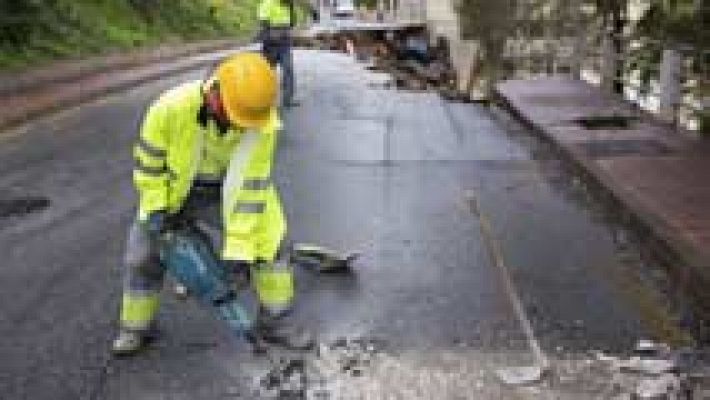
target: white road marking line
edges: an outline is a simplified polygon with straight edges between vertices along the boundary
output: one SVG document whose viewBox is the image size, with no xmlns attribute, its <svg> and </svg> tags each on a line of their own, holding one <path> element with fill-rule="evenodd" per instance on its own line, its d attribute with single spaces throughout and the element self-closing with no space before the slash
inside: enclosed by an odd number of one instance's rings
<svg viewBox="0 0 710 400">
<path fill-rule="evenodd" d="M 548 358 L 543 351 L 536 337 L 530 320 L 527 314 L 513 282 L 500 245 L 496 239 L 489 219 L 481 210 L 477 197 L 473 190 L 466 190 L 465 197 L 472 212 L 478 217 L 481 235 L 485 245 L 503 281 L 504 287 L 525 335 L 534 357 L 539 367 L 546 373 L 549 371 L 550 363 Z"/>
</svg>

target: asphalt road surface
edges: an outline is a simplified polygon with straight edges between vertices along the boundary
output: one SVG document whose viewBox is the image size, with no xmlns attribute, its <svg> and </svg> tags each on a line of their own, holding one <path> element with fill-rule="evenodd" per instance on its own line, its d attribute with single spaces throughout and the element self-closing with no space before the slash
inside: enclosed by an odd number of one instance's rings
<svg viewBox="0 0 710 400">
<path fill-rule="evenodd" d="M 321 276 L 306 268 L 299 269 L 297 319 L 319 333 L 319 351 L 303 354 L 273 353 L 259 358 L 193 301 L 179 302 L 167 289 L 159 317 L 162 336 L 146 353 L 131 359 L 112 360 L 107 351 L 115 330 L 121 283 L 121 256 L 136 197 L 131 186 L 131 145 L 144 108 L 159 92 L 182 81 L 202 77 L 205 71 L 191 72 L 146 84 L 0 134 L 0 399 L 201 399 L 300 398 L 432 399 L 479 398 L 596 398 L 595 388 L 561 383 L 523 389 L 501 385 L 494 375 L 497 368 L 534 364 L 537 344 L 554 364 L 583 358 L 594 349 L 621 353 L 643 337 L 680 344 L 689 335 L 681 328 L 685 306 L 659 266 L 641 256 L 645 252 L 619 224 L 551 150 L 502 111 L 478 105 L 446 103 L 433 93 L 404 92 L 389 88 L 387 76 L 371 72 L 345 55 L 300 50 L 296 58 L 300 107 L 287 111 L 277 159 L 277 179 L 289 219 L 291 240 L 362 253 L 352 275 Z M 480 229 L 482 219 L 491 229 Z"/>
</svg>

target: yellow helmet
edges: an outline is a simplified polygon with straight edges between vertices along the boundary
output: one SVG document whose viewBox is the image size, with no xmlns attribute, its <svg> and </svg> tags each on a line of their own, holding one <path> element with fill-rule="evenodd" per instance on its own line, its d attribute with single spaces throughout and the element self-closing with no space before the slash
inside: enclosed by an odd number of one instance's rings
<svg viewBox="0 0 710 400">
<path fill-rule="evenodd" d="M 232 56 L 220 63 L 216 72 L 221 97 L 225 111 L 230 121 L 244 128 L 262 128 L 269 120 L 271 111 L 275 103 L 278 85 L 275 72 L 267 61 L 262 55 L 252 52 L 244 52 Z"/>
</svg>

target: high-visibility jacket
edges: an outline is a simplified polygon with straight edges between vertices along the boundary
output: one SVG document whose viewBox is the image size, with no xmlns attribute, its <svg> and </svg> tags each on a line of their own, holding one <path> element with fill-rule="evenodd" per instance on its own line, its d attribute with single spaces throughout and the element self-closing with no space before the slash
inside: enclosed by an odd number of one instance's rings
<svg viewBox="0 0 710 400">
<path fill-rule="evenodd" d="M 223 177 L 233 159 L 242 158 L 243 164 L 238 171 L 234 171 L 237 179 L 225 179 L 239 187 L 230 187 L 225 183 L 222 208 L 223 228 L 222 257 L 227 260 L 253 261 L 258 259 L 269 261 L 274 259 L 286 231 L 286 222 L 277 192 L 271 180 L 272 161 L 278 132 L 281 128 L 281 122 L 275 107 L 267 125 L 257 133 L 234 128 L 222 134 L 214 122 L 201 123 L 198 118 L 203 102 L 202 81 L 192 81 L 165 92 L 147 111 L 134 151 L 135 163 L 133 177 L 139 196 L 138 219 L 144 221 L 153 212 L 160 210 L 174 213 L 180 210 L 196 177 L 201 176 Z M 248 153 L 240 150 L 249 148 Z"/>
<path fill-rule="evenodd" d="M 267 23 L 269 27 L 276 28 L 285 28 L 292 27 L 294 23 L 293 7 L 286 4 L 281 0 L 262 0 L 258 9 L 258 20 Z"/>
</svg>

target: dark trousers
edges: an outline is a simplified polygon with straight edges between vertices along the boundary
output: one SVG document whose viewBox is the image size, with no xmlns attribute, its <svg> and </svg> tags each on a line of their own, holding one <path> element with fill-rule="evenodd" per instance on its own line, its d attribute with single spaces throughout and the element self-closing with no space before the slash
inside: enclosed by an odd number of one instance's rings
<svg viewBox="0 0 710 400">
<path fill-rule="evenodd" d="M 295 87 L 296 83 L 293 63 L 292 46 L 290 43 L 264 43 L 263 48 L 263 54 L 274 68 L 280 65 L 282 77 L 281 79 L 282 101 L 285 104 L 292 103 L 295 92 Z"/>
</svg>

